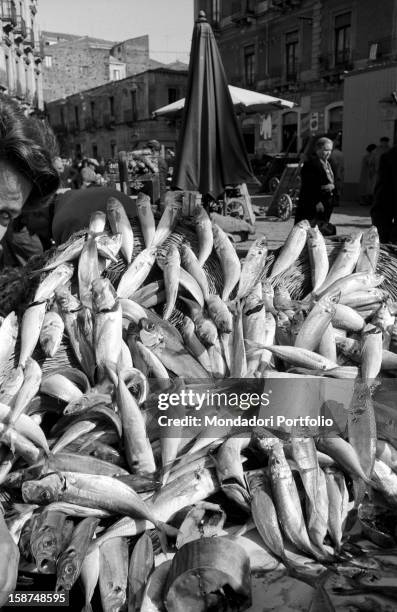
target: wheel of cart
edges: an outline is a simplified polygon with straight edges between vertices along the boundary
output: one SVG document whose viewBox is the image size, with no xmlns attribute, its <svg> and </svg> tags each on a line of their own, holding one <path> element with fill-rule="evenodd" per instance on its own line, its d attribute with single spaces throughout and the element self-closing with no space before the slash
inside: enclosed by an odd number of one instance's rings
<svg viewBox="0 0 397 612">
<path fill-rule="evenodd" d="M 272 202 L 268 211 L 268 216 L 277 216 L 283 221 L 290 219 L 294 212 L 298 199 L 301 185 L 300 168 L 300 164 L 287 164 L 284 170 L 278 185 L 272 199 Z"/>
<path fill-rule="evenodd" d="M 255 225 L 255 216 L 252 208 L 251 199 L 246 184 L 245 183 L 235 186 L 226 186 L 223 196 L 223 204 L 222 211 L 223 215 L 235 217 L 246 221 L 252 225 Z"/>
</svg>

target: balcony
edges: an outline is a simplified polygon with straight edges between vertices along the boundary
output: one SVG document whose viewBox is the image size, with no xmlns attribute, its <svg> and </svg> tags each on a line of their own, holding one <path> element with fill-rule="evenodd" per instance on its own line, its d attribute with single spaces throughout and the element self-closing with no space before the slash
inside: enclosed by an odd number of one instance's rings
<svg viewBox="0 0 397 612">
<path fill-rule="evenodd" d="M 247 0 L 244 3 L 240 0 L 235 0 L 232 2 L 231 15 L 231 19 L 232 23 L 239 27 L 250 25 L 255 22 L 255 8 L 254 3 Z"/>
<path fill-rule="evenodd" d="M 1 16 L 3 28 L 5 32 L 10 32 L 17 24 L 17 14 L 15 4 L 13 0 L 1 0 Z"/>
<path fill-rule="evenodd" d="M 318 59 L 319 60 L 320 72 L 321 75 L 338 74 L 354 69 L 354 63 L 352 58 L 352 54 L 350 49 L 344 49 L 343 52 L 327 54 L 320 55 Z"/>
<path fill-rule="evenodd" d="M 281 12 L 281 13 L 285 13 L 296 10 L 296 9 L 300 8 L 302 4 L 302 0 L 272 0 L 271 6 L 274 9 Z"/>
<path fill-rule="evenodd" d="M 14 38 L 15 42 L 22 42 L 25 38 L 27 34 L 26 22 L 25 21 L 20 15 L 17 15 L 17 22 L 14 28 Z"/>
<path fill-rule="evenodd" d="M 34 33 L 32 29 L 33 28 L 27 28 L 27 29 L 24 41 L 25 52 L 28 52 L 34 50 L 35 46 L 35 42 Z"/>
</svg>

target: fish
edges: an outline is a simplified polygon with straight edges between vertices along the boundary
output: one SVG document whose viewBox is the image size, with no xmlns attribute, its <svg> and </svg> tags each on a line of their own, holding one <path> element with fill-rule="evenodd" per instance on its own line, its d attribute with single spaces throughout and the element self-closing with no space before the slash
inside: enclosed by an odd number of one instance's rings
<svg viewBox="0 0 397 612">
<path fill-rule="evenodd" d="M 156 256 L 156 248 L 152 242 L 152 246 L 146 248 L 138 254 L 121 277 L 117 289 L 117 295 L 121 298 L 131 298 L 135 292 L 139 289 L 149 274 L 155 262 Z"/>
<path fill-rule="evenodd" d="M 279 525 L 277 512 L 273 501 L 272 492 L 269 476 L 264 469 L 262 472 L 247 477 L 249 490 L 251 497 L 251 512 L 256 527 L 264 543 L 270 551 L 284 562 L 284 564 L 289 565 L 286 555 L 282 534 Z"/>
<path fill-rule="evenodd" d="M 112 476 L 129 475 L 128 471 L 119 466 L 95 457 L 76 452 L 75 453 L 64 451 L 50 455 L 46 461 L 46 467 L 47 471 L 69 471 L 102 475 Z"/>
<path fill-rule="evenodd" d="M 94 334 L 95 356 L 100 380 L 106 374 L 113 380 L 116 375 L 118 362 L 121 354 L 122 336 L 122 309 L 114 290 L 109 280 L 97 278 L 92 284 L 94 314 Z"/>
<path fill-rule="evenodd" d="M 144 591 L 141 608 L 140 607 L 141 612 L 161 612 L 163 605 L 163 595 L 167 579 L 171 566 L 172 562 L 171 560 L 167 560 L 155 568 L 154 572 L 150 576 Z"/>
<path fill-rule="evenodd" d="M 265 308 L 267 313 L 268 311 L 275 316 L 277 312 L 274 306 L 274 289 L 270 281 L 266 281 L 262 283 L 262 294 Z"/>
<path fill-rule="evenodd" d="M 78 523 L 74 530 L 70 541 L 67 547 L 61 554 L 57 561 L 57 576 L 55 592 L 70 591 L 80 575 L 82 565 L 92 538 L 99 523 L 99 519 L 95 517 L 87 517 Z"/>
<path fill-rule="evenodd" d="M 327 328 L 333 319 L 335 315 L 337 305 L 336 302 L 336 298 L 325 295 L 316 302 L 305 319 L 295 339 L 294 347 L 301 348 L 308 350 L 313 351 L 317 350 L 324 333 Z"/>
<path fill-rule="evenodd" d="M 360 461 L 354 448 L 349 442 L 338 436 L 329 437 L 325 436 L 321 436 L 315 440 L 317 449 L 333 458 L 341 467 L 351 475 L 353 479 L 357 479 L 361 478 L 366 484 L 371 484 L 371 482 L 366 475 L 361 466 Z"/>
<path fill-rule="evenodd" d="M 99 579 L 100 552 L 98 547 L 94 547 L 91 551 L 86 554 L 81 568 L 80 577 L 84 587 L 85 599 L 85 604 L 82 612 L 92 612 L 92 608 L 91 603 L 94 592 Z"/>
<path fill-rule="evenodd" d="M 261 282 L 258 282 L 244 299 L 243 312 L 244 314 L 248 315 L 252 313 L 256 310 L 261 308 L 265 305 L 263 298 L 262 286 Z"/>
<path fill-rule="evenodd" d="M 363 330 L 365 326 L 365 321 L 361 315 L 357 311 L 346 305 L 342 304 L 335 304 L 335 311 L 332 317 L 332 322 L 333 326 L 339 329 L 343 329 L 352 332 L 359 332 Z"/>
<path fill-rule="evenodd" d="M 214 247 L 222 269 L 224 280 L 222 294 L 221 296 L 224 301 L 228 300 L 231 293 L 239 280 L 241 271 L 241 266 L 240 261 L 234 247 L 225 233 L 219 226 L 213 223 L 212 228 L 214 240 Z"/>
<path fill-rule="evenodd" d="M 22 413 L 17 417 L 13 423 L 11 422 L 12 408 L 0 403 L 0 420 L 5 424 L 11 423 L 17 432 L 26 438 L 27 438 L 37 446 L 43 449 L 47 453 L 49 453 L 48 443 L 45 435 L 40 426 L 29 416 Z"/>
<path fill-rule="evenodd" d="M 181 296 L 181 300 L 188 306 L 191 318 L 194 323 L 197 336 L 202 343 L 207 347 L 215 344 L 218 334 L 217 328 L 212 320 L 205 317 L 202 309 L 198 303 Z"/>
<path fill-rule="evenodd" d="M 78 276 L 79 298 L 84 307 L 92 308 L 92 282 L 101 276 L 100 275 L 97 246 L 94 238 L 89 235 L 81 253 L 78 266 Z"/>
<path fill-rule="evenodd" d="M 291 447 L 292 457 L 296 463 L 306 494 L 309 505 L 309 510 L 308 514 L 309 518 L 308 524 L 310 529 L 316 519 L 318 514 L 317 503 L 317 498 L 319 490 L 319 467 L 314 439 L 310 436 L 303 437 L 291 436 Z"/>
<path fill-rule="evenodd" d="M 46 311 L 43 321 L 39 337 L 40 345 L 44 354 L 48 357 L 54 357 L 61 344 L 64 331 L 64 323 L 60 315 L 55 310 Z"/>
<path fill-rule="evenodd" d="M 347 236 L 338 252 L 335 260 L 330 268 L 326 278 L 320 287 L 318 292 L 323 293 L 337 281 L 352 274 L 356 266 L 360 253 L 362 233 L 360 232 L 356 232 L 351 235 Z"/>
<path fill-rule="evenodd" d="M 131 265 L 134 243 L 134 237 L 131 225 L 125 210 L 120 201 L 113 197 L 110 197 L 107 202 L 107 215 L 111 229 L 114 234 L 121 234 L 121 246 L 120 250 L 128 265 Z"/>
<path fill-rule="evenodd" d="M 306 219 L 296 224 L 289 233 L 285 242 L 272 267 L 270 275 L 267 279 L 270 281 L 277 276 L 284 272 L 296 261 L 303 250 L 307 240 L 308 231 L 310 228 L 310 224 Z"/>
<path fill-rule="evenodd" d="M 181 257 L 181 264 L 184 269 L 196 280 L 202 292 L 204 300 L 208 300 L 210 292 L 207 277 L 194 252 L 186 243 L 183 243 L 181 247 L 180 253 Z"/>
<path fill-rule="evenodd" d="M 73 236 L 71 240 L 64 244 L 58 246 L 57 250 L 54 255 L 46 265 L 35 272 L 37 274 L 51 271 L 57 268 L 62 264 L 71 262 L 78 258 L 80 255 L 86 240 L 86 234 L 79 236 Z"/>
<path fill-rule="evenodd" d="M 328 518 L 328 531 L 334 543 L 337 553 L 341 549 L 344 525 L 346 520 L 347 512 L 347 508 L 349 496 L 344 476 L 340 471 L 330 466 L 323 467 L 326 481 L 329 507 Z"/>
<path fill-rule="evenodd" d="M 310 265 L 311 272 L 312 292 L 315 293 L 319 289 L 326 279 L 329 269 L 329 263 L 325 240 L 317 225 L 313 228 L 308 229 L 307 236 L 307 243 Z"/>
<path fill-rule="evenodd" d="M 156 229 L 152 244 L 154 248 L 160 247 L 170 235 L 173 231 L 180 217 L 182 209 L 182 194 L 176 194 L 176 192 L 169 191 L 166 195 L 165 203 L 165 207 L 162 215 Z"/>
<path fill-rule="evenodd" d="M 145 285 L 140 289 L 133 294 L 133 298 L 135 302 L 143 307 L 150 308 L 164 302 L 165 298 L 164 284 L 163 280 L 158 280 Z"/>
<path fill-rule="evenodd" d="M 50 503 L 56 501 L 62 501 L 79 504 L 91 508 L 107 510 L 114 514 L 120 514 L 137 518 L 145 518 L 153 523 L 158 529 L 163 529 L 163 524 L 155 517 L 158 513 L 156 508 L 151 507 L 130 487 L 119 480 L 108 476 L 102 476 L 70 472 L 55 472 L 44 476 L 39 479 L 24 482 L 22 486 L 22 498 L 29 503 Z"/>
<path fill-rule="evenodd" d="M 203 207 L 201 205 L 195 212 L 193 219 L 195 229 L 198 241 L 199 249 L 197 257 L 199 264 L 203 266 L 211 254 L 213 249 L 213 245 L 214 241 L 211 220 Z"/>
<path fill-rule="evenodd" d="M 67 515 L 62 512 L 49 510 L 45 507 L 42 511 L 34 516 L 33 521 L 30 539 L 31 550 L 38 569 L 40 573 L 51 574 L 56 573 L 56 562 L 63 548 L 64 543 L 71 535 L 71 524 L 67 519 Z"/>
<path fill-rule="evenodd" d="M 24 369 L 24 379 L 21 387 L 17 394 L 7 421 L 9 425 L 13 425 L 18 419 L 21 414 L 25 412 L 30 402 L 35 396 L 39 390 L 42 378 L 42 370 L 36 361 L 29 357 L 26 361 Z"/>
<path fill-rule="evenodd" d="M 14 351 L 19 330 L 18 321 L 16 313 L 12 310 L 4 319 L 0 326 L 0 382 L 1 380 L 1 371 L 3 367 L 9 360 Z"/>
<path fill-rule="evenodd" d="M 144 533 L 139 539 L 135 545 L 130 558 L 128 580 L 128 606 L 129 610 L 140 610 L 141 606 L 144 590 L 150 575 L 154 568 L 154 556 L 152 540 L 148 534 Z"/>
<path fill-rule="evenodd" d="M 368 273 L 353 273 L 338 279 L 330 285 L 328 285 L 326 289 L 320 288 L 316 293 L 316 298 L 320 297 L 325 293 L 332 295 L 339 295 L 339 301 L 343 303 L 346 295 L 350 295 L 356 292 L 360 292 L 366 289 L 371 289 L 376 287 L 384 282 L 384 277 L 380 275 Z"/>
<path fill-rule="evenodd" d="M 375 273 L 377 268 L 380 252 L 380 243 L 378 231 L 375 226 L 372 226 L 364 232 L 362 239 L 361 248 L 355 271 L 360 272 Z"/>
<path fill-rule="evenodd" d="M 183 320 L 182 330 L 181 331 L 183 338 L 184 344 L 195 358 L 196 358 L 209 374 L 211 373 L 211 361 L 208 354 L 206 347 L 202 344 L 198 338 L 195 333 L 195 327 L 193 321 L 189 317 L 185 316 Z"/>
<path fill-rule="evenodd" d="M 377 287 L 369 287 L 368 289 L 355 291 L 351 293 L 342 294 L 340 298 L 340 303 L 351 307 L 356 309 L 359 308 L 365 308 L 370 306 L 374 304 L 379 304 L 387 299 L 388 293 L 384 290 Z"/>
<path fill-rule="evenodd" d="M 332 324 L 330 323 L 325 330 L 318 346 L 318 353 L 324 357 L 332 362 L 337 363 L 337 353 L 335 337 L 335 331 Z"/>
<path fill-rule="evenodd" d="M 46 311 L 46 302 L 31 305 L 26 309 L 23 315 L 21 325 L 21 341 L 18 365 L 24 369 L 27 361 L 31 357 L 38 342 L 43 324 Z"/>
<path fill-rule="evenodd" d="M 315 352 L 301 348 L 289 346 L 276 346 L 274 345 L 265 347 L 277 357 L 293 365 L 300 367 L 327 371 L 337 367 L 337 364 L 332 362 Z"/>
<path fill-rule="evenodd" d="M 306 499 L 307 511 L 310 516 L 308 531 L 309 537 L 318 550 L 324 551 L 324 540 L 326 536 L 328 527 L 329 505 L 327 486 L 325 475 L 321 468 L 318 468 L 318 488 L 316 492 L 316 499 L 314 508 L 308 498 Z"/>
<path fill-rule="evenodd" d="M 99 568 L 99 584 L 102 608 L 104 612 L 112 612 L 123 609 L 126 602 L 127 595 L 128 571 L 128 544 L 126 538 L 120 538 L 116 537 L 102 544 L 99 550 L 100 557 Z"/>
<path fill-rule="evenodd" d="M 233 331 L 231 335 L 232 349 L 231 353 L 230 376 L 232 378 L 244 378 L 247 374 L 247 360 L 244 339 L 242 308 L 242 304 L 238 302 L 237 303 L 236 311 L 233 317 Z"/>
<path fill-rule="evenodd" d="M 95 237 L 95 241 L 97 246 L 98 255 L 106 260 L 108 260 L 114 263 L 118 263 L 117 255 L 121 249 L 122 241 L 122 234 L 116 234 L 112 236 L 106 234 L 102 234 Z"/>
<path fill-rule="evenodd" d="M 251 291 L 261 278 L 266 262 L 268 252 L 266 236 L 262 236 L 253 242 L 243 262 L 237 292 L 236 299 L 241 299 L 246 297 Z"/>
<path fill-rule="evenodd" d="M 13 540 L 5 522 L 3 514 L 0 506 L 0 608 L 2 608 L 9 603 L 9 595 L 15 591 L 17 583 L 20 554 L 17 546 Z"/>
<path fill-rule="evenodd" d="M 83 393 L 80 388 L 69 378 L 59 373 L 52 374 L 49 374 L 43 377 L 40 387 L 40 392 L 69 403 L 77 401 L 83 397 Z"/>
<path fill-rule="evenodd" d="M 372 476 L 375 488 L 380 491 L 387 502 L 393 508 L 397 508 L 397 474 L 385 463 L 379 459 L 375 459 Z"/>
<path fill-rule="evenodd" d="M 266 313 L 265 309 L 263 306 L 262 309 L 252 314 L 243 316 L 243 333 L 246 347 L 247 373 L 248 376 L 253 376 L 258 369 L 261 362 L 262 356 L 265 349 L 258 349 L 255 351 L 250 350 L 250 343 L 256 342 L 260 345 L 265 346 L 268 340 L 268 330 L 269 318 L 266 317 L 267 314 L 272 317 L 271 313 Z M 274 337 L 270 343 L 271 345 L 274 341 Z"/>
<path fill-rule="evenodd" d="M 145 247 L 150 247 L 153 241 L 156 229 L 155 225 L 155 221 L 151 205 L 151 201 L 149 196 L 141 192 L 138 195 L 136 202 L 137 211 L 142 233 L 144 239 Z"/>
<path fill-rule="evenodd" d="M 369 386 L 365 381 L 363 383 L 356 381 L 351 402 L 348 409 L 347 429 L 349 442 L 355 450 L 364 473 L 368 479 L 371 478 L 373 468 L 376 457 L 376 449 L 377 433 L 374 407 Z M 355 503 L 357 507 L 363 499 L 365 492 L 365 484 L 361 481 L 354 483 Z"/>
<path fill-rule="evenodd" d="M 62 263 L 47 275 L 37 288 L 34 295 L 33 302 L 35 304 L 49 300 L 54 294 L 57 288 L 66 284 L 71 278 L 74 272 L 74 265 L 67 263 Z"/>
<path fill-rule="evenodd" d="M 382 461 L 388 465 L 395 473 L 397 470 L 397 451 L 392 444 L 383 440 L 376 440 L 376 458 Z"/>
<path fill-rule="evenodd" d="M 151 445 L 147 436 L 145 422 L 141 411 L 135 399 L 126 386 L 124 381 L 120 374 L 118 374 L 117 399 L 117 404 L 120 411 L 123 427 L 123 432 L 125 452 L 127 462 L 131 471 L 152 474 L 156 472 L 156 466 Z"/>
<path fill-rule="evenodd" d="M 233 317 L 227 305 L 217 294 L 211 294 L 206 300 L 206 309 L 208 314 L 210 318 L 215 324 L 220 333 L 231 333 L 233 329 Z"/>
<path fill-rule="evenodd" d="M 285 457 L 283 449 L 281 444 L 276 444 L 271 447 L 269 460 L 271 487 L 272 493 L 279 520 L 284 534 L 297 548 L 310 556 L 318 556 L 311 543 L 307 532 L 300 503 L 299 496 L 291 470 Z"/>
<path fill-rule="evenodd" d="M 164 320 L 168 320 L 173 312 L 177 298 L 179 282 L 181 259 L 178 249 L 175 245 L 171 245 L 169 248 L 164 260 L 164 269 L 163 269 L 166 298 L 166 303 L 163 314 Z"/>
<path fill-rule="evenodd" d="M 23 383 L 24 379 L 24 372 L 22 366 L 17 367 L 12 369 L 3 381 L 0 387 L 0 403 L 2 403 L 10 406 L 13 400 L 20 389 Z"/>
<path fill-rule="evenodd" d="M 382 365 L 383 348 L 382 341 L 382 331 L 378 328 L 374 328 L 369 330 L 363 335 L 363 339 L 361 351 L 361 375 L 364 381 L 373 381 L 378 375 L 381 369 Z"/>
<path fill-rule="evenodd" d="M 89 219 L 88 233 L 92 235 L 104 233 L 106 222 L 106 215 L 103 211 L 100 210 L 92 212 Z"/>
</svg>

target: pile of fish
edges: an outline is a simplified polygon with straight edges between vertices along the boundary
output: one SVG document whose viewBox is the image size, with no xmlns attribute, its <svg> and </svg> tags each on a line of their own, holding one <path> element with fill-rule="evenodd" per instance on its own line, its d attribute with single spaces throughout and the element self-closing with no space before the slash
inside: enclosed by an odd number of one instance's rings
<svg viewBox="0 0 397 612">
<path fill-rule="evenodd" d="M 122 205 L 112 197 L 105 212 L 93 213 L 87 232 L 62 245 L 46 265 L 32 301 L 20 321 L 12 311 L 0 325 L 0 608 L 13 589 L 48 574 L 55 592 L 70 591 L 79 580 L 83 589 L 84 609 L 123 610 L 246 610 L 251 606 L 250 567 L 253 534 L 263 558 L 300 581 L 315 585 L 330 565 L 349 576 L 348 586 L 365 599 L 369 572 L 374 586 L 374 558 L 379 546 L 397 547 L 394 516 L 397 503 L 397 440 L 393 408 L 376 400 L 380 376 L 392 378 L 397 367 L 397 305 L 391 301 L 376 271 L 380 246 L 375 228 L 346 238 L 331 266 L 322 234 L 303 220 L 293 228 L 268 274 L 266 237 L 256 239 L 242 263 L 226 234 L 199 208 L 193 219 L 198 245 L 196 253 L 187 242 L 179 246 L 169 240 L 181 214 L 181 204 L 171 195 L 157 227 L 148 197 L 138 197 L 137 210 L 146 247 L 134 257 L 134 233 Z M 231 427 L 222 438 L 210 430 L 172 430 L 172 435 L 161 435 L 155 414 L 157 393 L 182 390 L 188 377 L 197 388 L 227 389 L 237 378 L 241 389 L 253 379 L 264 388 L 270 379 L 316 380 L 320 377 L 354 380 L 345 433 L 331 437 L 307 432 L 258 428 L 236 431 Z M 280 280 L 306 247 L 311 265 L 312 292 L 297 302 Z M 205 263 L 215 253 L 224 276 L 220 294 L 212 292 Z M 127 265 L 116 288 L 103 274 L 121 255 Z M 66 341 L 77 367 L 44 368 L 46 362 L 55 363 Z M 379 564 L 378 589 L 391 577 Z M 171 323 L 176 308 L 185 315 L 178 327 Z M 384 598 L 396 600 L 397 593 L 390 587 Z M 323 583 L 317 601 L 328 596 Z M 182 417 L 187 408 L 177 407 Z M 149 280 L 156 269 L 158 278 Z"/>
</svg>

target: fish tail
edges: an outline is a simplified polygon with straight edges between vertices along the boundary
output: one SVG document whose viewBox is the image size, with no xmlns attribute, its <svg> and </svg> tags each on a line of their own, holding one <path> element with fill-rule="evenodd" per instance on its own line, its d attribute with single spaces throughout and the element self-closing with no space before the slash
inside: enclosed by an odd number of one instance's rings
<svg viewBox="0 0 397 612">
<path fill-rule="evenodd" d="M 84 606 L 81 611 L 82 612 L 93 612 L 93 611 L 92 607 L 91 602 L 86 602 Z"/>
</svg>

